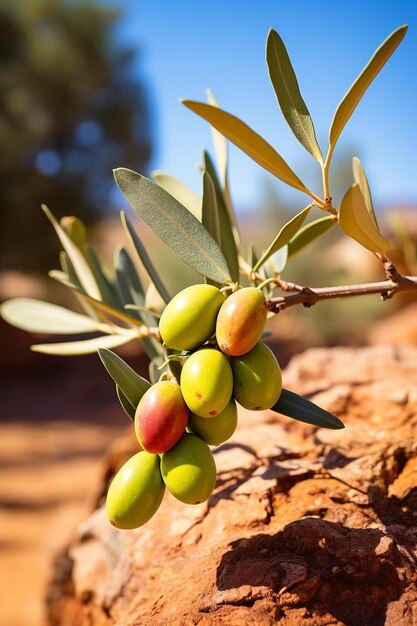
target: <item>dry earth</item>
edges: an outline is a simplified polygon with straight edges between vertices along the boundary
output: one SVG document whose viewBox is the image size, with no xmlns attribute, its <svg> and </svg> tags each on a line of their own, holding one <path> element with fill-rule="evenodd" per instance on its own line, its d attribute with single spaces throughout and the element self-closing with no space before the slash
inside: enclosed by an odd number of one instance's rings
<svg viewBox="0 0 417 626">
<path fill-rule="evenodd" d="M 362 349 L 340 348 L 311 350 L 293 359 L 285 373 L 286 386 L 307 396 L 344 419 L 347 429 L 340 431 L 319 430 L 271 413 L 241 414 L 240 427 L 232 441 L 217 449 L 218 487 L 208 503 L 189 508 L 167 496 L 158 514 L 143 528 L 130 532 L 114 530 L 107 522 L 101 506 L 80 526 L 78 534 L 55 562 L 55 580 L 49 590 L 49 616 L 53 626 L 156 626 L 227 625 L 338 626 L 413 626 L 417 618 L 417 348 L 380 346 Z M 112 473 L 133 450 L 129 441 L 120 443 L 107 464 L 107 473 L 97 493 L 98 502 Z"/>
</svg>

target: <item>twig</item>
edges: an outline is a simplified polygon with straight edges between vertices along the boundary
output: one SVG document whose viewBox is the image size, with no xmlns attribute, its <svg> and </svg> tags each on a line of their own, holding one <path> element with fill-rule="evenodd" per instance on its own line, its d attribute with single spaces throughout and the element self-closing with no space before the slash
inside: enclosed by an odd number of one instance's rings
<svg viewBox="0 0 417 626">
<path fill-rule="evenodd" d="M 291 306 L 301 304 L 306 307 L 310 307 L 319 301 L 347 297 L 374 294 L 379 293 L 384 300 L 390 298 L 398 292 L 410 290 L 417 290 L 417 276 L 402 276 L 398 274 L 395 280 L 390 279 L 378 282 L 343 286 L 314 288 L 304 287 L 297 293 L 291 295 L 274 297 L 268 300 L 268 308 L 271 312 L 276 313 Z"/>
</svg>

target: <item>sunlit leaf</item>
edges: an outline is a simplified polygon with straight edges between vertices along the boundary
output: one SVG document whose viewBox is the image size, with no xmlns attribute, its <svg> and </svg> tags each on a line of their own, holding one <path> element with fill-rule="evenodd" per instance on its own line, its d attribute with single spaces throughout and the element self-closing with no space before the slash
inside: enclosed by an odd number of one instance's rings
<svg viewBox="0 0 417 626">
<path fill-rule="evenodd" d="M 201 199 L 193 190 L 177 179 L 161 171 L 153 171 L 152 176 L 156 183 L 164 189 L 191 212 L 200 222 L 201 220 Z"/>
<path fill-rule="evenodd" d="M 220 247 L 221 249 L 221 235 L 219 219 L 219 214 L 216 196 L 215 188 L 210 175 L 207 171 L 203 171 L 203 185 L 202 208 L 202 223 Z"/>
<path fill-rule="evenodd" d="M 299 421 L 307 423 L 321 428 L 336 429 L 340 429 L 344 428 L 344 424 L 339 418 L 319 407 L 310 401 L 297 394 L 286 389 L 283 389 L 279 400 L 272 408 L 273 411 L 287 416 Z"/>
<path fill-rule="evenodd" d="M 258 261 L 253 269 L 256 271 L 266 262 L 271 255 L 288 243 L 293 236 L 297 233 L 311 209 L 311 205 L 309 205 L 284 225 L 274 240 L 266 251 Z"/>
<path fill-rule="evenodd" d="M 359 185 L 356 182 L 348 191 L 342 200 L 339 211 L 339 223 L 344 233 L 355 240 L 363 246 L 375 253 L 384 255 L 390 246 L 389 242 L 378 232 L 367 210 Z"/>
<path fill-rule="evenodd" d="M 203 118 L 208 122 L 228 139 L 242 150 L 256 162 L 285 183 L 301 191 L 310 195 L 309 191 L 306 187 L 284 160 L 274 149 L 274 148 L 242 121 L 236 117 L 216 107 L 203 103 L 186 100 L 182 103 L 188 108 Z"/>
<path fill-rule="evenodd" d="M 135 408 L 129 401 L 123 392 L 117 384 L 116 385 L 116 391 L 117 397 L 124 411 L 133 422 L 135 418 Z"/>
<path fill-rule="evenodd" d="M 307 151 L 319 162 L 323 162 L 322 154 L 318 144 L 312 119 L 305 103 L 301 95 L 297 79 L 286 48 L 280 36 L 275 30 L 271 29 L 267 37 L 266 56 L 270 78 L 280 107 L 283 115 L 294 135 Z"/>
<path fill-rule="evenodd" d="M 50 334 L 73 334 L 93 332 L 102 328 L 102 324 L 84 315 L 79 314 L 63 307 L 34 299 L 28 298 L 17 298 L 5 302 L 1 305 L 0 310 L 1 315 L 5 321 L 16 327 L 30 332 Z"/>
<path fill-rule="evenodd" d="M 329 136 L 329 153 L 327 161 L 332 154 L 335 145 L 342 131 L 362 97 L 372 82 L 401 42 L 405 35 L 408 27 L 404 25 L 394 31 L 381 45 L 376 51 L 364 69 L 350 88 L 338 106 L 331 125 Z"/>
<path fill-rule="evenodd" d="M 107 271 L 98 258 L 94 250 L 90 246 L 86 245 L 85 250 L 85 257 L 92 271 L 101 294 L 101 300 L 106 303 L 115 308 L 122 308 L 122 303 L 119 298 L 117 291 Z"/>
<path fill-rule="evenodd" d="M 371 194 L 367 178 L 361 162 L 357 157 L 353 157 L 352 163 L 353 169 L 354 181 L 359 185 L 365 204 L 367 210 L 374 225 L 376 229 L 380 232 L 376 217 L 374 210 L 373 205 Z"/>
<path fill-rule="evenodd" d="M 284 245 L 278 250 L 269 258 L 267 262 L 266 267 L 271 270 L 271 274 L 280 274 L 284 270 L 287 263 L 288 257 L 288 245 Z"/>
<path fill-rule="evenodd" d="M 117 184 L 135 210 L 163 241 L 185 262 L 204 276 L 220 283 L 229 283 L 231 279 L 225 258 L 215 241 L 200 222 L 182 205 L 166 191 L 148 179 L 128 169 L 118 168 L 114 173 Z"/>
<path fill-rule="evenodd" d="M 99 349 L 98 352 L 100 358 L 107 371 L 118 386 L 130 404 L 136 409 L 142 396 L 150 388 L 150 383 L 138 374 L 120 357 L 108 349 Z"/>
<path fill-rule="evenodd" d="M 143 306 L 145 301 L 143 289 L 136 271 L 126 249 L 123 246 L 116 248 L 114 255 L 114 266 L 116 277 L 116 284 L 120 301 L 123 302 L 123 308 L 127 308 L 125 304 L 134 304 Z M 135 312 L 134 317 L 141 318 Z"/>
<path fill-rule="evenodd" d="M 109 317 L 125 322 L 126 324 L 136 326 L 143 325 L 143 322 L 124 312 L 114 308 L 107 304 L 95 299 L 83 292 L 75 285 L 69 282 L 68 281 L 65 274 L 56 270 L 52 270 L 47 274 L 52 278 L 56 280 L 65 286 L 78 298 L 89 305 L 103 317 L 107 319 Z"/>
<path fill-rule="evenodd" d="M 294 237 L 288 242 L 288 258 L 292 257 L 329 230 L 337 222 L 337 218 L 335 216 L 329 215 L 310 222 L 302 227 Z"/>
<path fill-rule="evenodd" d="M 239 272 L 238 249 L 240 238 L 232 208 L 228 208 L 225 196 L 218 179 L 214 165 L 208 153 L 205 150 L 203 154 L 204 160 L 204 167 L 210 176 L 215 189 L 221 236 L 221 249 L 225 257 L 233 281 L 236 282 L 239 280 Z"/>
<path fill-rule="evenodd" d="M 133 331 L 131 334 L 115 335 L 110 335 L 102 336 L 91 339 L 79 341 L 57 343 L 37 344 L 31 346 L 31 350 L 45 354 L 67 356 L 71 356 L 89 354 L 95 353 L 100 348 L 114 348 L 125 344 L 134 339 L 136 335 Z"/>
<path fill-rule="evenodd" d="M 72 264 L 80 282 L 85 292 L 94 298 L 100 300 L 101 296 L 99 288 L 92 272 L 83 254 L 78 247 L 61 227 L 46 205 L 42 205 L 42 208 L 48 218 L 52 224 Z"/>
<path fill-rule="evenodd" d="M 133 248 L 137 254 L 138 258 L 142 263 L 145 269 L 163 300 L 167 303 L 171 300 L 171 298 L 159 274 L 156 270 L 140 238 L 137 234 L 133 226 L 124 212 L 121 212 L 121 220 Z"/>
<path fill-rule="evenodd" d="M 78 217 L 72 216 L 65 216 L 60 219 L 60 225 L 67 234 L 77 246 L 83 252 L 87 241 L 87 231 L 86 227 L 82 221 Z"/>
</svg>

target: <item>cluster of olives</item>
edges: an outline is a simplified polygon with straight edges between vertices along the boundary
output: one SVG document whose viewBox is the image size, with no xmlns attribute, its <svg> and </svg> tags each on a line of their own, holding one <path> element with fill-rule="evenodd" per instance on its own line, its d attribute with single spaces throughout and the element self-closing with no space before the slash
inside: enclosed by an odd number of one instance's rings
<svg viewBox="0 0 417 626">
<path fill-rule="evenodd" d="M 274 355 L 261 340 L 267 316 L 267 305 L 262 291 L 254 287 L 240 288 L 227 297 L 215 286 L 203 284 L 189 287 L 177 294 L 165 308 L 160 319 L 159 331 L 166 348 L 180 352 L 185 359 L 179 380 L 163 380 L 151 386 L 139 402 L 135 416 L 135 433 L 143 450 L 128 460 L 115 477 L 109 489 L 106 508 L 109 519 L 115 527 L 129 529 L 141 526 L 151 518 L 160 505 L 166 487 L 181 503 L 194 504 L 208 500 L 214 488 L 216 479 L 216 466 L 209 445 L 219 445 L 231 437 L 237 425 L 237 402 L 247 410 L 261 410 L 271 408 L 278 400 L 282 387 L 280 367 Z"/>
</svg>

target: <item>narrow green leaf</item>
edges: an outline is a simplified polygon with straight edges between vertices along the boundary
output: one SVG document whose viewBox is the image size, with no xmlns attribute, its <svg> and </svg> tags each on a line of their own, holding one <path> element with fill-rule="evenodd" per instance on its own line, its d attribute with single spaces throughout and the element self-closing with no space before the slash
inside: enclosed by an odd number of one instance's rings
<svg viewBox="0 0 417 626">
<path fill-rule="evenodd" d="M 122 246 L 115 249 L 114 257 L 114 268 L 116 276 L 116 286 L 119 294 L 119 298 L 126 310 L 126 304 L 135 304 L 140 306 L 144 306 L 145 298 L 143 289 L 138 275 L 131 259 L 126 249 Z M 135 312 L 134 317 L 141 318 Z"/>
<path fill-rule="evenodd" d="M 288 245 L 285 245 L 282 247 L 269 258 L 266 264 L 266 267 L 271 270 L 270 273 L 271 275 L 276 274 L 281 274 L 285 268 L 287 263 L 288 257 Z"/>
<path fill-rule="evenodd" d="M 256 162 L 268 171 L 287 184 L 309 195 L 312 195 L 304 184 L 271 145 L 238 118 L 216 107 L 203 103 L 186 100 L 182 101 L 184 105 L 207 121 L 228 139 L 242 150 Z"/>
<path fill-rule="evenodd" d="M 290 258 L 295 255 L 311 243 L 330 229 L 337 221 L 337 217 L 330 215 L 315 220 L 303 226 L 293 238 L 292 238 L 288 244 L 288 257 Z"/>
<path fill-rule="evenodd" d="M 276 237 L 267 250 L 258 261 L 253 269 L 256 271 L 266 262 L 271 255 L 288 243 L 293 236 L 297 233 L 311 209 L 312 205 L 309 205 L 284 225 Z"/>
<path fill-rule="evenodd" d="M 181 204 L 187 208 L 200 222 L 201 220 L 201 199 L 193 190 L 177 179 L 161 171 L 152 171 L 152 176 L 158 185 L 167 191 L 171 195 Z"/>
<path fill-rule="evenodd" d="M 149 372 L 149 377 L 152 384 L 154 384 L 158 382 L 162 374 L 161 368 L 166 360 L 166 356 L 158 355 L 150 361 L 148 370 Z"/>
<path fill-rule="evenodd" d="M 118 293 L 107 271 L 98 258 L 94 250 L 87 244 L 85 248 L 85 257 L 93 273 L 101 294 L 101 300 L 113 307 L 118 309 L 122 309 L 123 305 L 119 298 Z"/>
<path fill-rule="evenodd" d="M 238 283 L 239 277 L 239 269 L 238 250 L 240 238 L 232 207 L 229 210 L 226 198 L 222 189 L 213 163 L 208 153 L 205 150 L 203 154 L 204 166 L 210 176 L 215 188 L 216 198 L 220 225 L 221 239 L 221 249 L 225 257 L 233 281 Z"/>
<path fill-rule="evenodd" d="M 1 305 L 0 312 L 3 319 L 10 324 L 16 327 L 30 332 L 52 334 L 73 334 L 93 332 L 101 329 L 102 324 L 86 316 L 74 312 L 63 307 L 34 299 L 28 298 L 17 298 L 5 302 Z"/>
<path fill-rule="evenodd" d="M 227 283 L 231 281 L 230 273 L 223 255 L 217 244 L 201 223 L 182 205 L 166 191 L 148 179 L 128 169 L 118 168 L 114 173 L 117 184 L 135 210 L 163 241 L 185 262 L 204 276 L 220 283 Z"/>
<path fill-rule="evenodd" d="M 216 159 L 220 178 L 223 189 L 227 188 L 228 168 L 228 154 L 227 141 L 223 134 L 220 133 L 216 128 L 212 127 L 212 136 Z M 208 88 L 207 93 L 207 99 L 209 104 L 219 109 L 219 105 L 212 92 Z"/>
<path fill-rule="evenodd" d="M 287 416 L 299 421 L 314 425 L 321 428 L 336 429 L 344 429 L 344 424 L 340 419 L 299 395 L 284 388 L 279 400 L 272 408 L 273 411 Z"/>
<path fill-rule="evenodd" d="M 30 350 L 45 354 L 67 356 L 71 356 L 89 354 L 95 353 L 100 348 L 114 348 L 123 345 L 136 338 L 136 335 L 133 331 L 132 334 L 102 336 L 91 339 L 71 342 L 53 343 L 32 345 Z"/>
<path fill-rule="evenodd" d="M 135 418 L 135 412 L 136 412 L 134 407 L 129 401 L 123 392 L 117 384 L 116 385 L 116 391 L 117 397 L 123 409 L 130 419 L 134 422 Z"/>
<path fill-rule="evenodd" d="M 271 29 L 267 37 L 266 56 L 270 78 L 280 107 L 283 115 L 294 135 L 303 146 L 319 163 L 323 163 L 323 157 L 318 144 L 312 119 L 307 107 L 301 95 L 297 79 L 292 64 L 285 46 L 280 36 L 275 30 Z"/>
<path fill-rule="evenodd" d="M 361 161 L 357 157 L 353 157 L 352 161 L 354 181 L 359 185 L 365 204 L 366 208 L 373 223 L 377 231 L 380 232 L 376 217 L 374 210 L 369 184 L 364 170 Z"/>
<path fill-rule="evenodd" d="M 346 193 L 341 203 L 339 211 L 339 223 L 344 233 L 355 240 L 370 251 L 384 255 L 390 246 L 389 242 L 378 232 L 367 210 L 359 185 L 356 182 Z"/>
<path fill-rule="evenodd" d="M 78 247 L 61 227 L 46 205 L 42 205 L 42 209 L 52 224 L 72 264 L 80 282 L 85 292 L 94 298 L 100 300 L 101 296 L 99 288 L 92 272 L 83 254 Z"/>
<path fill-rule="evenodd" d="M 207 171 L 203 171 L 203 184 L 202 207 L 202 223 L 220 247 L 222 249 L 221 235 L 219 217 L 219 213 L 214 185 L 210 175 Z"/>
<path fill-rule="evenodd" d="M 167 303 L 171 300 L 169 293 L 154 266 L 142 242 L 123 210 L 121 213 L 121 220 L 127 234 L 129 240 L 138 257 L 139 261 L 141 261 L 147 273 L 151 279 L 163 300 Z"/>
<path fill-rule="evenodd" d="M 47 274 L 52 278 L 56 280 L 68 288 L 77 298 L 90 305 L 96 311 L 101 314 L 103 314 L 106 319 L 109 317 L 125 322 L 126 324 L 135 326 L 142 325 L 144 323 L 124 312 L 114 308 L 107 304 L 95 299 L 83 292 L 75 285 L 69 282 L 68 281 L 65 274 L 56 270 L 52 270 Z"/>
<path fill-rule="evenodd" d="M 381 45 L 376 51 L 364 69 L 350 88 L 338 106 L 331 125 L 329 136 L 329 153 L 327 161 L 332 154 L 335 145 L 342 131 L 362 97 L 374 79 L 394 52 L 406 34 L 407 26 L 404 25 L 394 31 Z"/>
<path fill-rule="evenodd" d="M 150 388 L 150 383 L 138 374 L 120 357 L 108 349 L 99 349 L 98 354 L 105 368 L 131 405 L 136 409 L 142 396 Z"/>
</svg>

